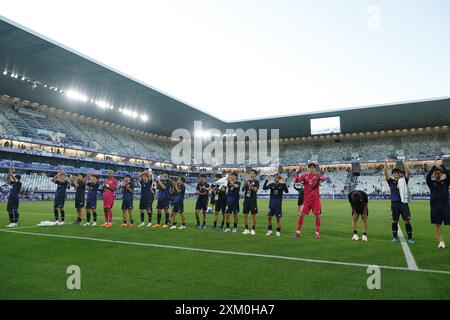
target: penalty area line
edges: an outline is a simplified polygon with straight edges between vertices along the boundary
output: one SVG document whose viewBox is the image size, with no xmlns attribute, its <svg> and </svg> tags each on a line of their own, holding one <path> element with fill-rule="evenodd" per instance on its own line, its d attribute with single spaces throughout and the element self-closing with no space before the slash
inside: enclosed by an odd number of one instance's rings
<svg viewBox="0 0 450 320">
<path fill-rule="evenodd" d="M 140 246 L 178 250 L 196 252 L 231 255 L 263 258 L 294 261 L 323 264 L 346 266 L 361 267 L 366 268 L 375 264 L 369 264 L 346 262 L 326 260 L 309 259 L 305 258 L 264 254 L 254 253 L 239 252 L 220 250 L 197 248 L 168 245 L 136 242 L 96 238 L 75 236 L 54 234 L 30 232 L 10 230 L 0 229 L 0 232 L 7 233 L 11 233 L 34 236 L 48 237 L 68 239 L 81 240 L 117 244 Z M 383 269 L 430 273 L 437 273 L 450 275 L 450 271 L 423 269 L 414 269 L 403 267 L 375 265 Z"/>
</svg>

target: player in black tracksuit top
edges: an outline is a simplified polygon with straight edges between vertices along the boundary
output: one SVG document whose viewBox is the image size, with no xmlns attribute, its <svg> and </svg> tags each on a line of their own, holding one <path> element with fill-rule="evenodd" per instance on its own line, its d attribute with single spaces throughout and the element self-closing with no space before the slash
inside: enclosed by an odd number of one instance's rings
<svg viewBox="0 0 450 320">
<path fill-rule="evenodd" d="M 257 171 L 253 169 L 250 174 L 250 179 L 244 181 L 244 184 L 242 190 L 244 193 L 243 211 L 244 215 L 245 229 L 243 233 L 245 235 L 250 234 L 255 236 L 256 220 L 256 214 L 258 213 L 257 198 L 257 192 L 259 188 L 259 181 L 256 179 L 257 175 Z M 252 223 L 253 223 L 251 232 L 249 232 L 248 225 L 248 215 L 250 212 L 252 215 Z"/>
<path fill-rule="evenodd" d="M 297 203 L 298 207 L 298 212 L 301 212 L 301 206 L 303 205 L 304 197 L 304 189 L 302 181 L 301 183 L 294 183 L 294 188 L 298 193 L 298 199 Z"/>
<path fill-rule="evenodd" d="M 443 240 L 441 229 L 441 224 L 449 226 L 450 224 L 449 190 L 450 180 L 450 172 L 443 166 L 442 161 L 438 161 L 428 173 L 426 177 L 426 182 L 430 190 L 430 215 L 431 223 L 435 225 L 435 230 L 436 236 L 439 242 L 438 248 L 445 248 L 445 244 Z"/>
</svg>

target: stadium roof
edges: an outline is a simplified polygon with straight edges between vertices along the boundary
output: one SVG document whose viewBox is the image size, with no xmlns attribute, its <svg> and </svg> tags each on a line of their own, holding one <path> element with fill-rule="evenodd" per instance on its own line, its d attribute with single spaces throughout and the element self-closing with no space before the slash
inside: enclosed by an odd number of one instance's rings
<svg viewBox="0 0 450 320">
<path fill-rule="evenodd" d="M 177 128 L 185 128 L 192 131 L 194 120 L 203 120 L 203 129 L 212 128 L 224 129 L 249 128 L 280 128 L 280 138 L 304 137 L 310 135 L 310 118 L 341 116 L 341 133 L 349 133 L 450 125 L 450 97 L 431 100 L 365 107 L 316 113 L 287 116 L 277 118 L 261 119 L 233 122 L 226 122 L 219 119 L 119 72 L 52 41 L 0 16 L 0 69 L 44 83 L 66 90 L 72 89 L 115 106 L 115 111 L 119 108 L 128 108 L 149 116 L 149 121 L 143 122 L 108 109 L 93 107 L 92 103 L 69 100 L 63 95 L 42 86 L 36 86 L 31 82 L 0 75 L 0 95 L 7 95 L 76 113 L 83 114 L 130 127 L 162 135 L 170 136 L 172 131 Z M 257 115 L 257 106 L 251 106 L 255 109 Z"/>
</svg>

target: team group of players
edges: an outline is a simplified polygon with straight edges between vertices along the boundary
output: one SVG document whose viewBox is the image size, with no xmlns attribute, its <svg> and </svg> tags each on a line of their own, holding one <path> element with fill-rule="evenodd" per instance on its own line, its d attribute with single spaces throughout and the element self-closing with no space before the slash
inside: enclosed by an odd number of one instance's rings
<svg viewBox="0 0 450 320">
<path fill-rule="evenodd" d="M 214 220 L 211 229 L 237 233 L 240 193 L 243 192 L 244 235 L 256 235 L 256 217 L 258 213 L 257 194 L 260 187 L 257 170 L 252 170 L 248 178 L 240 182 L 236 173 L 231 173 L 225 178 L 220 174 L 214 175 L 215 182 L 209 185 L 206 174 L 201 174 L 196 189 L 197 200 L 195 206 L 196 228 L 205 229 L 209 204 L 214 208 Z M 54 201 L 54 214 L 55 224 L 62 225 L 65 221 L 65 212 L 64 207 L 67 190 L 70 184 L 75 190 L 75 206 L 77 213 L 75 224 L 82 225 L 83 209 L 87 210 L 85 226 L 97 226 L 97 193 L 103 190 L 103 204 L 104 222 L 101 227 L 112 228 L 112 213 L 115 197 L 115 191 L 119 187 L 122 194 L 122 227 L 134 227 L 133 206 L 135 183 L 130 175 L 126 175 L 120 186 L 111 170 L 106 178 L 101 184 L 96 176 L 90 173 L 86 176 L 79 174 L 69 179 L 64 172 L 60 172 L 51 179 L 57 186 Z M 184 210 L 184 201 L 186 188 L 184 177 L 171 177 L 165 172 L 154 180 L 151 172 L 143 171 L 135 178 L 140 187 L 140 227 L 166 228 L 175 229 L 186 229 L 186 218 Z M 305 217 L 312 212 L 315 217 L 315 240 L 320 238 L 321 215 L 322 211 L 319 189 L 320 183 L 327 178 L 317 171 L 318 165 L 311 163 L 307 165 L 307 172 L 303 174 L 299 172 L 294 175 L 294 187 L 298 192 L 298 222 L 293 237 L 299 238 Z M 409 244 L 415 244 L 412 235 L 411 215 L 408 203 L 410 199 L 408 187 L 410 173 L 407 163 L 403 162 L 404 172 L 395 167 L 388 175 L 388 160 L 385 159 L 384 175 L 391 192 L 392 231 L 394 243 L 398 242 L 398 223 L 401 216 L 405 224 Z M 441 224 L 450 225 L 449 191 L 450 174 L 443 165 L 442 161 L 437 161 L 425 179 L 430 189 L 430 211 L 431 223 L 435 225 L 435 229 L 440 248 L 445 248 L 441 230 Z M 282 202 L 284 193 L 288 193 L 288 188 L 281 174 L 276 174 L 272 177 L 267 175 L 262 189 L 270 192 L 266 236 L 273 234 L 273 218 L 276 220 L 276 237 L 281 235 Z M 353 240 L 359 240 L 357 225 L 360 216 L 363 222 L 362 241 L 367 241 L 368 221 L 368 196 L 364 191 L 354 190 L 347 195 L 352 210 L 353 226 Z M 12 174 L 14 170 L 10 167 L 6 179 L 12 186 L 8 199 L 7 209 L 11 223 L 6 227 L 17 227 L 19 216 L 19 195 L 21 187 L 21 176 Z M 156 223 L 153 223 L 153 203 L 157 192 Z M 181 219 L 181 225 L 177 227 L 177 214 Z M 249 229 L 249 215 L 251 216 L 253 226 Z M 218 222 L 220 213 L 222 217 L 220 228 Z M 233 227 L 231 228 L 231 215 L 233 215 Z M 166 216 L 162 223 L 162 211 Z M 149 222 L 145 223 L 146 214 Z"/>
</svg>

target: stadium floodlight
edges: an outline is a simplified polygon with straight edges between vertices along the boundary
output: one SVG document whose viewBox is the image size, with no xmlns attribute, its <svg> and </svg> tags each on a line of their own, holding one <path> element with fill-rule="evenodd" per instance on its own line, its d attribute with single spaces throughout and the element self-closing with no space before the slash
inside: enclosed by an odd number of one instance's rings
<svg viewBox="0 0 450 320">
<path fill-rule="evenodd" d="M 95 103 L 97 106 L 103 109 L 109 109 L 110 107 L 110 106 L 107 102 L 99 100 L 96 100 Z"/>
<path fill-rule="evenodd" d="M 80 101 L 85 102 L 88 100 L 87 96 L 84 95 L 78 92 L 71 90 L 67 91 L 67 94 L 66 94 L 69 99 L 76 100 Z"/>
<path fill-rule="evenodd" d="M 146 114 L 142 114 L 144 115 L 140 115 L 142 116 L 140 117 L 143 122 L 149 121 L 148 120 L 148 116 Z"/>
<path fill-rule="evenodd" d="M 131 115 L 133 118 L 137 118 L 138 117 L 138 113 L 136 112 L 132 112 Z"/>
<path fill-rule="evenodd" d="M 21 80 L 24 81 L 25 80 L 25 76 L 22 76 Z"/>
<path fill-rule="evenodd" d="M 13 73 L 11 73 L 11 77 L 14 78 L 15 74 Z"/>
<path fill-rule="evenodd" d="M 18 78 L 18 74 L 17 73 L 14 77 L 16 80 Z"/>
<path fill-rule="evenodd" d="M 44 87 L 45 89 L 47 86 L 47 84 L 45 84 Z"/>
<path fill-rule="evenodd" d="M 3 75 L 7 75 L 7 71 L 5 70 L 3 73 Z"/>
</svg>

